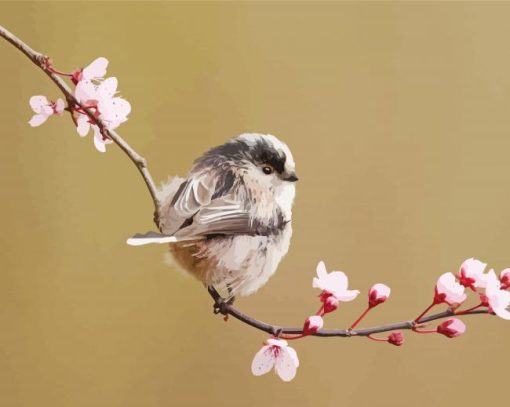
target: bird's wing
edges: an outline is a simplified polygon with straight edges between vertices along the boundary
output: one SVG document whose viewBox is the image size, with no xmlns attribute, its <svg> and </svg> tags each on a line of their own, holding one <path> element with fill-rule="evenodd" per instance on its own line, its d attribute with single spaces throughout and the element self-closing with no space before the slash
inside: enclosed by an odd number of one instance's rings
<svg viewBox="0 0 510 407">
<path fill-rule="evenodd" d="M 138 234 L 127 240 L 129 245 L 139 245 L 153 243 L 166 243 L 180 241 L 203 239 L 209 235 L 257 234 L 256 228 L 252 221 L 249 211 L 245 209 L 245 205 L 236 198 L 237 194 L 233 194 L 227 190 L 223 191 L 215 186 L 218 184 L 210 173 L 204 173 L 198 176 L 191 177 L 182 183 L 174 197 L 167 213 L 163 214 L 166 226 L 170 224 L 169 233 L 161 234 L 154 232 L 150 232 L 144 235 Z"/>
<path fill-rule="evenodd" d="M 175 195 L 170 206 L 170 210 L 172 210 L 180 217 L 186 219 L 192 216 L 203 207 L 211 203 L 211 201 L 216 189 L 216 183 L 214 177 L 209 173 L 203 173 L 196 176 L 192 176 L 182 183 Z"/>
<path fill-rule="evenodd" d="M 208 204 L 200 208 L 193 217 L 192 222 L 188 225 L 181 228 L 174 234 L 177 239 L 185 239 L 202 238 L 209 235 L 221 234 L 222 235 L 249 234 L 257 234 L 250 214 L 240 203 L 235 201 L 231 195 L 214 199 Z"/>
</svg>

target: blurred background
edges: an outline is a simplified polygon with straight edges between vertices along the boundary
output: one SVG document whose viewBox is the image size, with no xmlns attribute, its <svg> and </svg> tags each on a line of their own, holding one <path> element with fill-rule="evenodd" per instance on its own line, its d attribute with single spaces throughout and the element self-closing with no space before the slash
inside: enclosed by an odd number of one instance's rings
<svg viewBox="0 0 510 407">
<path fill-rule="evenodd" d="M 290 250 L 273 279 L 255 295 L 238 300 L 238 307 L 256 318 L 282 325 L 298 325 L 318 307 L 317 291 L 310 286 L 317 262 L 323 258 L 329 269 L 347 272 L 351 287 L 363 291 L 359 299 L 327 318 L 326 328 L 345 328 L 364 309 L 366 292 L 373 283 L 383 282 L 394 289 L 390 301 L 373 311 L 362 325 L 368 326 L 413 318 L 430 302 L 438 275 L 456 270 L 465 258 L 476 256 L 498 271 L 510 265 L 508 245 L 509 215 L 510 147 L 510 4 L 498 3 L 36 3 L 0 3 L 0 23 L 38 50 L 52 57 L 57 68 L 68 72 L 104 55 L 110 60 L 109 74 L 119 77 L 119 88 L 133 108 L 129 121 L 118 130 L 147 160 L 156 180 L 187 172 L 193 159 L 209 148 L 245 131 L 273 133 L 288 143 L 294 154 L 300 179 L 294 214 L 294 235 Z M 69 117 L 54 118 L 37 129 L 29 128 L 29 97 L 40 93 L 54 99 L 61 96 L 49 79 L 12 46 L 0 40 L 0 119 L 2 123 L 0 241 L 0 406 L 259 406 L 263 405 L 304 406 L 412 405 L 417 406 L 470 405 L 507 400 L 510 323 L 486 316 L 465 317 L 469 331 L 457 340 L 406 333 L 406 344 L 400 348 L 359 339 L 307 339 L 293 343 L 302 363 L 294 382 L 284 383 L 272 373 L 256 378 L 250 372 L 251 360 L 267 336 L 234 320 L 227 322 L 212 314 L 212 301 L 199 283 L 163 264 L 164 247 L 129 248 L 124 240 L 134 232 L 152 229 L 152 203 L 141 179 L 131 162 L 113 145 L 102 155 L 93 148 L 92 137 L 79 138 Z"/>
</svg>

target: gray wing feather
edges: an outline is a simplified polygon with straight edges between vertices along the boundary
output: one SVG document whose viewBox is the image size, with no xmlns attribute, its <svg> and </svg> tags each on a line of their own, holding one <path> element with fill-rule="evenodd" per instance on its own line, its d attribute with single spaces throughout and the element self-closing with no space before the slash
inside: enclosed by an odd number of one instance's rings
<svg viewBox="0 0 510 407">
<path fill-rule="evenodd" d="M 231 191 L 225 191 L 223 196 L 216 197 L 217 184 L 215 174 L 208 172 L 192 176 L 183 182 L 176 193 L 168 210 L 164 215 L 166 225 L 170 225 L 170 231 L 165 230 L 166 233 L 171 233 L 179 240 L 191 240 L 195 238 L 199 239 L 211 234 L 255 234 L 250 214 L 244 207 L 244 203 L 238 201 Z"/>
<path fill-rule="evenodd" d="M 201 208 L 209 204 L 214 193 L 215 183 L 211 182 L 210 177 L 201 177 L 199 178 L 191 178 L 184 182 L 184 186 L 181 185 L 181 187 L 174 198 L 172 207 L 182 218 L 187 218 L 193 215 Z"/>
<path fill-rule="evenodd" d="M 178 239 L 193 236 L 198 238 L 213 234 L 224 234 L 228 235 L 239 234 L 254 234 L 253 222 L 248 212 L 237 203 L 224 198 L 213 199 L 210 204 L 200 209 L 193 218 L 193 223 L 177 231 L 175 235 Z"/>
</svg>

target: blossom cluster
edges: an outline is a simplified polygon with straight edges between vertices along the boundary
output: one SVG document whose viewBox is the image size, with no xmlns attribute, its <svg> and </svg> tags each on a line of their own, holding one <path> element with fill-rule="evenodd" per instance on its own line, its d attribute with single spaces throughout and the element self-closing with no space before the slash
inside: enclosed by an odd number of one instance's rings
<svg viewBox="0 0 510 407">
<path fill-rule="evenodd" d="M 323 327 L 325 315 L 337 310 L 342 302 L 351 302 L 359 296 L 360 290 L 348 290 L 348 278 L 345 273 L 338 271 L 327 272 L 325 264 L 321 260 L 316 269 L 317 277 L 313 277 L 312 286 L 321 290 L 319 297 L 321 305 L 317 312 L 305 320 L 301 335 L 281 335 L 277 338 L 273 337 L 266 341 L 253 360 L 251 369 L 253 374 L 258 376 L 267 373 L 273 368 L 279 377 L 285 381 L 290 381 L 295 377 L 299 363 L 296 351 L 288 345 L 287 340 L 299 339 L 316 333 Z M 351 325 L 351 330 L 357 325 L 370 309 L 386 301 L 390 295 L 391 289 L 383 284 L 375 284 L 368 292 L 368 307 L 359 319 Z M 399 341 L 396 337 L 388 340 Z"/>
<path fill-rule="evenodd" d="M 469 290 L 479 297 L 480 303 L 471 309 L 483 307 L 487 307 L 490 312 L 506 320 L 510 320 L 510 292 L 506 290 L 510 287 L 510 269 L 508 268 L 503 270 L 498 277 L 493 269 L 485 272 L 487 264 L 471 257 L 462 263 L 458 274 L 448 273 L 441 275 L 436 284 L 433 302 L 434 305 L 445 303 L 455 309 L 464 303 L 468 297 L 466 290 Z"/>
<path fill-rule="evenodd" d="M 486 264 L 474 258 L 470 258 L 463 262 L 457 274 L 447 273 L 440 276 L 436 283 L 432 302 L 411 324 L 413 332 L 422 334 L 437 333 L 449 338 L 455 338 L 463 334 L 467 327 L 459 318 L 448 318 L 432 329 L 423 329 L 427 326 L 421 321 L 430 309 L 439 304 L 448 304 L 450 311 L 449 315 L 461 316 L 483 307 L 487 313 L 496 315 L 504 319 L 510 320 L 510 268 L 503 270 L 498 277 L 493 269 L 485 272 Z M 312 286 L 321 290 L 319 297 L 321 305 L 316 314 L 305 319 L 301 334 L 292 335 L 284 334 L 267 339 L 252 361 L 251 369 L 253 374 L 257 376 L 265 374 L 273 369 L 282 380 L 289 381 L 295 377 L 299 363 L 296 350 L 289 346 L 288 341 L 303 338 L 317 333 L 323 328 L 325 315 L 337 310 L 342 302 L 350 302 L 357 298 L 361 291 L 348 289 L 348 279 L 344 272 L 338 271 L 327 272 L 324 262 L 320 261 L 317 267 L 317 276 L 313 278 Z M 378 283 L 369 288 L 367 307 L 357 320 L 353 322 L 349 328 L 352 332 L 370 310 L 386 301 L 390 297 L 391 289 L 384 284 Z M 375 337 L 371 334 L 365 336 L 375 342 L 383 342 L 400 347 L 404 342 L 404 334 L 400 331 L 394 331 L 384 338 Z M 468 299 L 467 290 L 479 298 L 479 303 L 473 307 L 463 310 L 458 309 Z"/>
<path fill-rule="evenodd" d="M 84 68 L 75 70 L 71 73 L 65 73 L 57 71 L 48 63 L 45 67 L 53 73 L 69 77 L 75 86 L 74 95 L 79 104 L 72 103 L 68 108 L 72 115 L 79 135 L 85 137 L 92 128 L 94 144 L 97 150 L 101 152 L 106 152 L 106 145 L 112 143 L 111 139 L 101 131 L 98 121 L 99 118 L 106 128 L 113 130 L 126 121 L 131 109 L 130 103 L 117 95 L 118 82 L 116 77 L 105 78 L 108 62 L 106 58 L 100 57 Z M 66 104 L 60 98 L 55 101 L 48 100 L 44 95 L 31 96 L 29 103 L 34 113 L 29 123 L 33 127 L 40 126 L 52 115 L 62 116 Z M 86 110 L 92 113 L 90 116 Z"/>
</svg>

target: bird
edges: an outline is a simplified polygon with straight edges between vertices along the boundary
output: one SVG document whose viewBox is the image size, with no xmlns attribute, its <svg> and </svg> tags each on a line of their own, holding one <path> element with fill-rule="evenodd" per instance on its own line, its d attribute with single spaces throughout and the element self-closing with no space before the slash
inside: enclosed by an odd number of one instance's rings
<svg viewBox="0 0 510 407">
<path fill-rule="evenodd" d="M 292 234 L 292 208 L 296 191 L 295 184 L 298 179 L 295 170 L 295 163 L 289 147 L 275 136 L 269 134 L 245 133 L 207 151 L 195 160 L 186 178 L 172 177 L 159 189 L 158 194 L 161 204 L 159 212 L 159 232 L 149 232 L 135 235 L 127 240 L 127 244 L 135 246 L 153 243 L 168 243 L 172 257 L 180 267 L 197 278 L 206 286 L 224 293 L 228 299 L 252 294 L 262 287 L 275 272 L 282 258 L 287 254 Z"/>
</svg>

